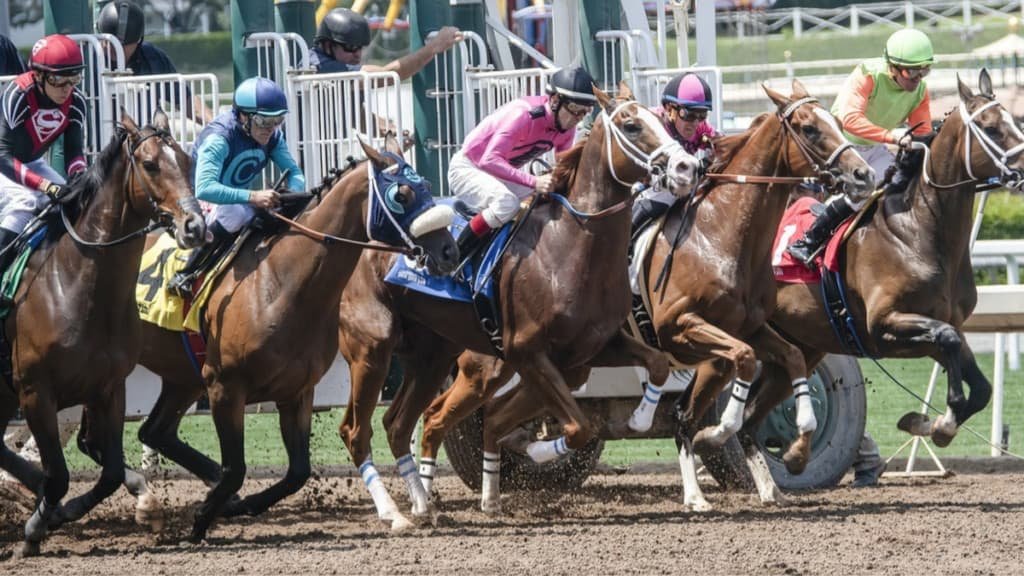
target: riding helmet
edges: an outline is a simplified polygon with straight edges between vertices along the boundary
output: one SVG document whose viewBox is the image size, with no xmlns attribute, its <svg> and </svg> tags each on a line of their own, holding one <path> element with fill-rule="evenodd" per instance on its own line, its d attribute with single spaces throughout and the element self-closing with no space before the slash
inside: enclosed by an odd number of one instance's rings
<svg viewBox="0 0 1024 576">
<path fill-rule="evenodd" d="M 80 73 L 84 68 L 83 57 L 77 43 L 64 34 L 54 34 L 45 37 L 36 42 L 32 49 L 29 61 L 29 65 L 31 69 L 58 75 L 74 75 Z"/>
<path fill-rule="evenodd" d="M 712 110 L 712 90 L 706 81 L 698 75 L 692 72 L 686 72 L 671 79 L 664 89 L 661 101 L 663 105 L 675 104 L 684 108 Z"/>
<path fill-rule="evenodd" d="M 342 44 L 364 47 L 370 44 L 370 31 L 368 22 L 365 17 L 347 8 L 335 8 L 327 13 L 321 21 L 314 39 L 316 41 L 331 41 Z"/>
<path fill-rule="evenodd" d="M 242 82 L 234 92 L 234 105 L 237 110 L 250 114 L 258 114 L 266 116 L 279 116 L 288 113 L 288 105 L 286 96 L 282 89 L 273 81 L 262 77 L 253 77 Z"/>
<path fill-rule="evenodd" d="M 105 5 L 99 14 L 96 27 L 98 32 L 116 36 L 122 44 L 132 44 L 142 40 L 144 33 L 144 15 L 142 10 L 136 3 L 126 0 L 115 0 Z"/>
<path fill-rule="evenodd" d="M 926 34 L 916 29 L 905 28 L 893 33 L 887 41 L 884 54 L 888 63 L 902 67 L 916 67 L 929 66 L 934 63 L 934 55 L 932 43 Z"/>
<path fill-rule="evenodd" d="M 562 99 L 586 105 L 592 105 L 598 102 L 593 92 L 594 80 L 587 70 L 582 67 L 567 67 L 559 70 L 549 77 L 547 87 L 547 94 L 559 94 Z"/>
</svg>

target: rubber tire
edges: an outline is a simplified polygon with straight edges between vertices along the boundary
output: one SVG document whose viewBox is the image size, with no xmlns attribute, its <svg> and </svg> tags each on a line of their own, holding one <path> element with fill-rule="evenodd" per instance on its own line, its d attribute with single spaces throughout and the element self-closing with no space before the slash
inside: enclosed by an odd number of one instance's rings
<svg viewBox="0 0 1024 576">
<path fill-rule="evenodd" d="M 866 398 L 863 376 L 854 357 L 829 354 L 814 371 L 823 383 L 832 383 L 823 387 L 828 403 L 827 409 L 828 421 L 820 421 L 812 443 L 811 458 L 804 472 L 799 475 L 790 474 L 786 469 L 778 450 L 766 450 L 763 444 L 764 424 L 757 435 L 758 444 L 763 453 L 777 485 L 784 490 L 822 489 L 836 486 L 854 462 L 864 430 L 866 415 Z M 733 438 L 723 447 L 721 455 L 702 460 L 707 469 L 720 485 L 727 488 L 747 488 L 753 485 L 742 448 L 738 440 Z M 718 398 L 718 412 L 724 411 L 729 396 L 727 390 Z"/>
<path fill-rule="evenodd" d="M 595 438 L 582 449 L 575 451 L 556 461 L 538 465 L 525 455 L 502 449 L 500 486 L 502 490 L 564 490 L 580 487 L 597 466 L 604 444 L 603 440 Z M 474 490 L 481 490 L 483 446 L 483 410 L 479 410 L 466 418 L 450 431 L 444 440 L 444 446 L 449 462 L 465 485 Z"/>
</svg>

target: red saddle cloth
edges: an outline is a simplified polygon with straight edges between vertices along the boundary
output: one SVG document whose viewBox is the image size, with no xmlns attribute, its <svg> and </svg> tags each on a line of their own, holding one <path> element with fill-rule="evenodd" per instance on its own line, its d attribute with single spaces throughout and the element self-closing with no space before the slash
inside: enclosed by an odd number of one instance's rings
<svg viewBox="0 0 1024 576">
<path fill-rule="evenodd" d="M 820 253 L 815 260 L 815 269 L 810 269 L 790 255 L 785 248 L 802 237 L 805 232 L 815 222 L 816 216 L 810 209 L 820 202 L 810 197 L 802 197 L 789 206 L 783 216 L 773 246 L 773 272 L 777 281 L 787 283 L 816 283 L 821 281 L 820 267 L 822 264 L 831 271 L 837 270 L 842 236 L 854 220 L 848 220 L 840 225 L 828 242 L 823 257 Z"/>
</svg>

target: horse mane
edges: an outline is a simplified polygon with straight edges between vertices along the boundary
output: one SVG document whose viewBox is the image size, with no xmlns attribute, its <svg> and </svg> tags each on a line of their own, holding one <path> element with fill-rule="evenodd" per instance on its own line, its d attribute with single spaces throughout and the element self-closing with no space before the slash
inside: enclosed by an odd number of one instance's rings
<svg viewBox="0 0 1024 576">
<path fill-rule="evenodd" d="M 770 113 L 762 113 L 753 120 L 748 129 L 741 133 L 733 135 L 719 137 L 714 140 L 715 152 L 715 159 L 708 171 L 715 172 L 719 172 L 727 166 L 734 158 L 738 150 L 742 149 L 761 125 L 770 117 Z"/>
<path fill-rule="evenodd" d="M 122 147 L 128 136 L 127 130 L 119 124 L 110 141 L 101 150 L 96 157 L 94 162 L 79 176 L 73 179 L 68 183 L 69 191 L 75 199 L 73 212 L 77 218 L 88 205 L 96 193 L 109 178 L 115 164 L 119 160 Z"/>
<path fill-rule="evenodd" d="M 584 138 L 574 144 L 572 148 L 558 155 L 556 165 L 552 173 L 552 189 L 564 195 L 570 190 L 574 182 L 582 156 L 586 138 Z"/>
</svg>

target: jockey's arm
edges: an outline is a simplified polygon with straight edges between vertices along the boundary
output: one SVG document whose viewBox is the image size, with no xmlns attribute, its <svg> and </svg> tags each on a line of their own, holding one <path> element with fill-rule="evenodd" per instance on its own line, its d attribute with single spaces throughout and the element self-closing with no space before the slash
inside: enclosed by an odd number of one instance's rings
<svg viewBox="0 0 1024 576">
<path fill-rule="evenodd" d="M 246 189 L 230 187 L 221 183 L 222 169 L 229 150 L 228 143 L 221 135 L 211 135 L 203 143 L 197 155 L 195 171 L 195 194 L 198 199 L 217 204 L 237 204 L 248 203 L 250 198 L 250 191 Z"/>
<path fill-rule="evenodd" d="M 362 65 L 362 71 L 373 72 L 387 71 L 397 73 L 401 81 L 408 79 L 425 67 L 434 57 L 450 48 L 456 43 L 462 39 L 462 33 L 454 27 L 447 26 L 442 29 L 422 47 L 415 52 L 394 60 L 383 66 L 369 65 Z"/>
<path fill-rule="evenodd" d="M 85 99 L 76 89 L 73 93 L 74 100 L 69 112 L 69 124 L 63 135 L 64 153 L 66 172 L 69 177 L 86 169 L 87 165 L 84 154 Z"/>
<path fill-rule="evenodd" d="M 284 137 L 281 137 L 271 153 L 271 160 L 279 170 L 283 173 L 287 171 L 289 175 L 287 185 L 289 190 L 297 192 L 302 192 L 306 190 L 306 184 L 303 172 L 295 161 L 290 152 Z"/>
<path fill-rule="evenodd" d="M 909 126 L 914 127 L 913 134 L 918 135 L 926 135 L 932 133 L 932 126 L 931 122 L 932 118 L 930 108 L 930 98 L 926 89 L 923 99 L 919 105 L 908 115 L 907 122 Z"/>
<path fill-rule="evenodd" d="M 486 147 L 477 164 L 478 168 L 502 180 L 515 183 L 533 189 L 536 184 L 536 178 L 527 172 L 512 165 L 508 160 L 514 153 L 512 148 L 519 139 L 516 133 L 514 122 L 506 118 L 493 133 L 487 143 Z"/>
</svg>

